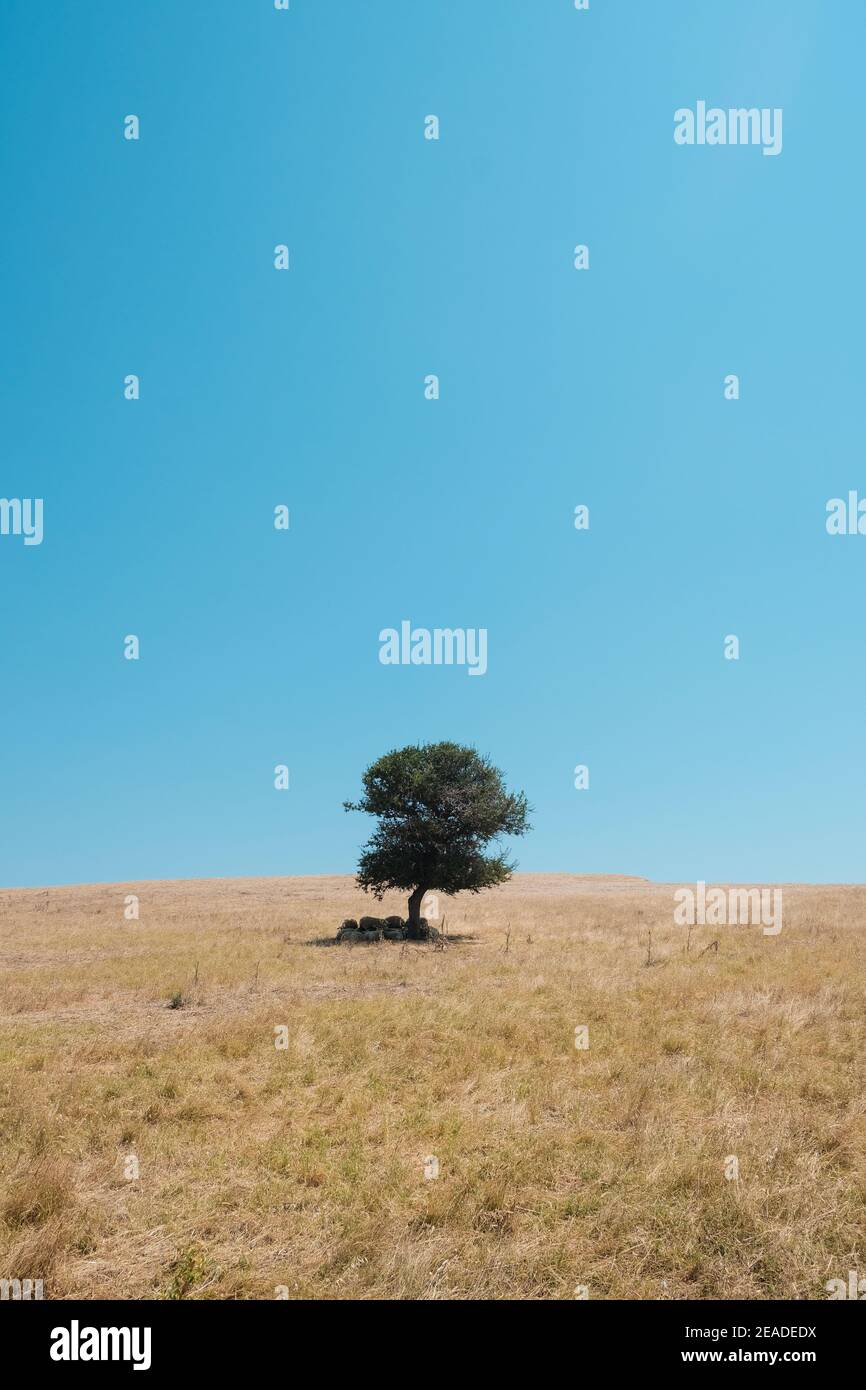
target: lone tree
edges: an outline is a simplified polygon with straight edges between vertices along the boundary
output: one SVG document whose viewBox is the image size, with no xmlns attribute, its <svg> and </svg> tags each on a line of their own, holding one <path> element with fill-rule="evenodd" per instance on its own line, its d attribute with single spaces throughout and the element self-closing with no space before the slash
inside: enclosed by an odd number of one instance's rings
<svg viewBox="0 0 866 1390">
<path fill-rule="evenodd" d="M 521 835 L 531 828 L 526 821 L 529 808 L 524 794 L 507 792 L 500 771 L 474 749 L 449 742 L 412 746 L 388 753 L 372 764 L 363 775 L 364 792 L 360 801 L 343 803 L 347 811 L 361 811 L 379 817 L 379 823 L 361 854 L 356 883 L 380 900 L 388 889 L 408 890 L 408 933 L 413 937 L 421 936 L 420 913 L 422 900 L 428 891 L 437 890 L 449 894 L 465 890 L 473 893 L 506 881 L 516 866 L 502 853 L 483 854 L 486 846 L 501 835 Z"/>
</svg>

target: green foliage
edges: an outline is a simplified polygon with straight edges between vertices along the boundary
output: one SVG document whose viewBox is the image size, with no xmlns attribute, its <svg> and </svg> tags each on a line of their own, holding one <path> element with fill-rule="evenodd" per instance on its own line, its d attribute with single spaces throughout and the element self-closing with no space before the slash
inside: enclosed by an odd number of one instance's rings
<svg viewBox="0 0 866 1390">
<path fill-rule="evenodd" d="M 363 777 L 363 796 L 357 803 L 345 802 L 345 810 L 358 810 L 378 817 L 379 823 L 360 857 L 357 883 L 380 899 L 388 889 L 475 893 L 509 878 L 515 866 L 503 852 L 484 853 L 485 846 L 502 835 L 522 835 L 530 828 L 527 821 L 529 809 L 525 794 L 507 792 L 501 772 L 474 749 L 447 742 L 414 745 L 385 754 L 368 768 Z"/>
<path fill-rule="evenodd" d="M 163 1292 L 163 1297 L 171 1301 L 183 1299 L 203 1280 L 208 1271 L 208 1262 L 203 1254 L 192 1248 L 188 1248 L 178 1254 L 170 1266 L 168 1272 L 171 1277 Z"/>
</svg>

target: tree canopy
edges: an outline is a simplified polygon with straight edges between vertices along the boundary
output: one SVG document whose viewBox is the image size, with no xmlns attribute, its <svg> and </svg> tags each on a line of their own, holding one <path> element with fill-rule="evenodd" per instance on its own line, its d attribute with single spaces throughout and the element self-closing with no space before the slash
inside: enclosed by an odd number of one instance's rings
<svg viewBox="0 0 866 1390">
<path fill-rule="evenodd" d="M 410 924 L 418 921 L 423 894 L 435 889 L 447 894 L 466 891 L 474 893 L 507 880 L 516 866 L 503 851 L 484 853 L 490 842 L 504 835 L 522 835 L 530 829 L 527 819 L 529 808 L 525 794 L 507 791 L 501 772 L 477 750 L 449 742 L 413 745 L 383 755 L 363 775 L 363 795 L 358 802 L 344 802 L 345 809 L 373 814 L 380 821 L 360 856 L 357 884 L 380 900 L 388 889 L 411 890 L 409 909 Z"/>
</svg>

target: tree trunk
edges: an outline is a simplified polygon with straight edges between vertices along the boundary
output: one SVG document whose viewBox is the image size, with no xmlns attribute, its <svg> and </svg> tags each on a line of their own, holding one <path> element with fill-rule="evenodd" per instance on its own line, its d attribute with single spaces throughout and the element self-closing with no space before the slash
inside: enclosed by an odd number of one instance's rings
<svg viewBox="0 0 866 1390">
<path fill-rule="evenodd" d="M 427 890 L 426 886 L 419 886 L 413 891 L 408 900 L 408 913 L 407 934 L 410 939 L 417 939 L 421 934 L 421 905 Z"/>
</svg>

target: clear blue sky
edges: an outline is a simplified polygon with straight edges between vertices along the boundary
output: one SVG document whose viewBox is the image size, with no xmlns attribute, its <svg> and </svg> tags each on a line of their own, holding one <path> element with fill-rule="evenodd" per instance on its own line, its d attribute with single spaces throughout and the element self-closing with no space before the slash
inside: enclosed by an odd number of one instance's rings
<svg viewBox="0 0 866 1390">
<path fill-rule="evenodd" d="M 83 5 L 4 0 L 0 13 L 3 327 L 1 496 L 45 498 L 43 545 L 1 536 L 3 756 L 0 762 L 0 883 L 11 886 L 165 877 L 350 872 L 371 823 L 341 810 L 369 760 L 400 744 L 446 738 L 478 745 L 534 803 L 533 833 L 514 847 L 524 870 L 631 873 L 676 880 L 864 880 L 866 778 L 865 537 L 828 537 L 825 501 L 866 485 L 864 458 L 864 5 L 858 0 L 730 0 L 725 4 L 595 0 L 584 14 L 568 0 L 293 0 L 286 14 L 266 0 L 99 0 Z M 784 151 L 676 146 L 673 112 L 696 103 L 783 108 Z M 407 618 L 417 625 L 487 628 L 489 671 L 380 665 L 378 632 Z M 290 533 L 272 529 L 275 504 L 291 507 Z M 573 270 L 574 244 L 590 245 L 590 271 Z M 141 400 L 123 400 L 126 374 L 141 375 Z M 273 790 L 274 764 L 290 766 L 290 791 Z M 590 532 L 574 531 L 575 504 L 590 505 Z M 275 244 L 289 244 L 291 270 L 273 270 Z M 123 118 L 140 116 L 141 140 L 123 140 Z M 441 376 L 441 400 L 424 400 L 426 374 Z M 740 662 L 722 658 L 727 633 L 740 637 Z M 726 374 L 740 375 L 741 400 L 724 400 Z M 575 764 L 589 764 L 590 790 L 573 789 Z M 141 637 L 141 660 L 122 657 L 128 633 Z M 427 114 L 441 119 L 440 141 L 423 139 Z"/>
</svg>

